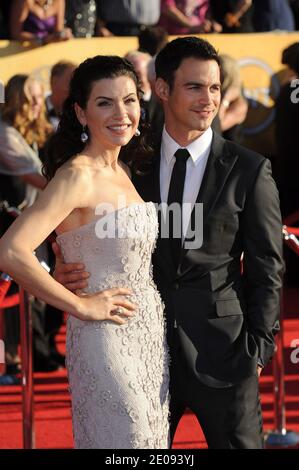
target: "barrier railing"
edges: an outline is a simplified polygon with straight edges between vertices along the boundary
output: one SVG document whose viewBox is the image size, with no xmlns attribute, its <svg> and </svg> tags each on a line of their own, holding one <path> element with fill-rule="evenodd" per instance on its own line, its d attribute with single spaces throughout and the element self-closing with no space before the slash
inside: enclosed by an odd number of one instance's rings
<svg viewBox="0 0 299 470">
<path fill-rule="evenodd" d="M 12 281 L 12 278 L 3 272 L 0 277 L 0 332 L 0 336 L 4 336 L 4 313 L 4 308 L 14 306 L 19 304 L 20 308 L 20 335 L 21 357 L 21 373 L 22 395 L 23 438 L 23 449 L 35 449 L 34 419 L 34 406 L 33 373 L 32 350 L 32 327 L 31 304 L 31 299 L 27 293 L 21 288 L 19 293 L 11 296 L 6 296 Z"/>
<path fill-rule="evenodd" d="M 273 380 L 274 386 L 273 390 L 274 398 L 274 421 L 275 429 L 267 434 L 265 441 L 267 447 L 291 447 L 297 445 L 299 442 L 299 434 L 286 428 L 285 388 L 284 348 L 283 342 L 284 334 L 283 318 L 281 324 L 281 328 L 276 338 L 276 353 L 273 360 Z M 299 239 L 296 237 L 299 236 L 299 228 L 295 227 L 289 227 L 284 225 L 282 230 L 284 242 L 299 256 Z M 288 220 L 288 223 L 295 223 L 299 218 L 299 211 Z M 284 312 L 283 301 L 282 299 L 282 305 L 281 312 Z"/>
<path fill-rule="evenodd" d="M 27 292 L 20 288 L 20 317 L 21 349 L 22 371 L 22 398 L 23 420 L 23 445 L 24 449 L 34 449 L 35 447 L 34 407 L 34 397 L 33 374 L 32 345 L 32 311 L 31 306 L 33 298 Z"/>
<path fill-rule="evenodd" d="M 23 449 L 31 449 L 35 448 L 34 415 L 34 398 L 33 375 L 32 346 L 32 313 L 31 309 L 32 297 L 25 291 L 19 287 L 19 293 L 11 295 L 7 295 L 13 279 L 5 273 L 1 273 L 0 278 L 0 332 L 4 337 L 4 309 L 13 306 L 19 305 L 20 311 L 20 336 L 21 358 L 21 374 L 22 396 L 23 445 Z M 1 210 L 4 211 L 13 218 L 17 217 L 21 212 L 18 208 L 10 207 L 6 201 L 1 201 Z"/>
</svg>

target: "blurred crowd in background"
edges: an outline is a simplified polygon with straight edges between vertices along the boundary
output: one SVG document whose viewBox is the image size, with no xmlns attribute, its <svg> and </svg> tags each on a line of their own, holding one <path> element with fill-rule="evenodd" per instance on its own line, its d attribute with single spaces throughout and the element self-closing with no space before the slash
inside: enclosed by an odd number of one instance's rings
<svg viewBox="0 0 299 470">
<path fill-rule="evenodd" d="M 144 28 L 158 25 L 165 30 L 165 34 L 227 33 L 260 32 L 279 30 L 292 31 L 298 29 L 299 21 L 299 0 L 294 0 L 144 0 L 0 0 L 0 37 L 17 40 L 35 40 L 40 43 L 66 40 L 72 37 L 78 38 L 100 36 L 138 36 Z"/>
<path fill-rule="evenodd" d="M 141 101 L 143 122 L 150 124 L 152 134 L 161 133 L 163 126 L 163 111 L 154 91 L 155 71 L 154 63 L 157 52 L 167 43 L 169 35 L 208 33 L 248 33 L 278 30 L 293 31 L 299 29 L 299 1 L 295 0 L 150 0 L 0 0 L 0 38 L 32 42 L 37 46 L 72 38 L 122 36 L 138 36 L 139 45 L 137 50 L 127 52 L 126 57 L 133 65 L 140 79 L 144 95 Z M 0 131 L 0 200 L 20 209 L 30 205 L 46 183 L 41 171 L 45 147 L 48 139 L 58 126 L 59 118 L 73 71 L 77 64 L 62 59 L 52 67 L 50 75 L 50 93 L 46 94 L 42 83 L 38 78 L 20 74 L 11 77 L 6 85 L 5 100 L 1 110 Z M 271 157 L 275 178 L 280 191 L 282 214 L 286 216 L 299 209 L 299 195 L 297 182 L 299 166 L 299 140 L 296 132 L 299 119 L 299 105 L 290 97 L 294 90 L 291 84 L 293 79 L 299 79 L 299 43 L 293 43 L 283 51 L 281 61 L 285 68 L 284 78 L 276 102 L 276 127 L 275 133 L 277 154 Z M 221 55 L 222 87 L 222 99 L 219 112 L 213 124 L 214 129 L 228 139 L 243 143 L 243 124 L 247 116 L 248 106 L 237 61 L 227 55 Z M 55 337 L 63 320 L 61 312 L 35 299 L 33 321 L 34 339 L 33 343 L 34 359 L 34 371 L 53 371 L 64 366 L 64 357 L 56 350 Z M 20 358 L 18 354 L 19 334 L 18 307 L 5 310 L 5 327 L 6 361 L 9 373 L 17 373 L 20 367 Z M 289 254 L 287 261 L 287 283 L 298 285 L 298 260 Z M 49 241 L 43 245 L 37 255 L 53 269 L 54 257 Z M 9 215 L 0 211 L 0 237 L 12 222 Z M 12 285 L 10 293 L 16 292 L 18 286 Z"/>
</svg>

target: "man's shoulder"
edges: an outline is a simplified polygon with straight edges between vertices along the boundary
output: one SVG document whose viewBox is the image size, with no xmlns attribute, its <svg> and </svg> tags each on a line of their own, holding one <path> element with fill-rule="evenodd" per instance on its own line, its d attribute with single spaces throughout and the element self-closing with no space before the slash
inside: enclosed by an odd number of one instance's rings
<svg viewBox="0 0 299 470">
<path fill-rule="evenodd" d="M 268 159 L 259 153 L 252 150 L 244 146 L 232 141 L 224 140 L 226 149 L 229 155 L 234 156 L 234 155 L 238 157 L 238 163 L 244 167 L 253 169 L 257 168 L 261 165 L 268 160 Z"/>
</svg>

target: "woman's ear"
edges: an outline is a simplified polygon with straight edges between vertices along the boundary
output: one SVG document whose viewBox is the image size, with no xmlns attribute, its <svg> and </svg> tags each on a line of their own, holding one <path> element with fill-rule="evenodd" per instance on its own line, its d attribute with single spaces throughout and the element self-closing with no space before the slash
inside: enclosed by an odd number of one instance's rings
<svg viewBox="0 0 299 470">
<path fill-rule="evenodd" d="M 162 78 L 158 78 L 155 83 L 155 91 L 157 95 L 162 101 L 166 101 L 168 100 L 169 92 L 169 86 Z"/>
<path fill-rule="evenodd" d="M 82 126 L 86 126 L 86 119 L 84 110 L 76 103 L 74 105 L 75 112 L 78 120 Z"/>
</svg>

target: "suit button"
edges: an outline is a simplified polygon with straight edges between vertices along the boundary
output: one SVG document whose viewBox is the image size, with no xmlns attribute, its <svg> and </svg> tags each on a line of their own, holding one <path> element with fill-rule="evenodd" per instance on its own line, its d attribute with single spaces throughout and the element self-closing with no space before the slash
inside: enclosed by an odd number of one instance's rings
<svg viewBox="0 0 299 470">
<path fill-rule="evenodd" d="M 180 287 L 178 282 L 175 282 L 173 286 L 175 290 L 178 290 L 179 288 Z"/>
</svg>

